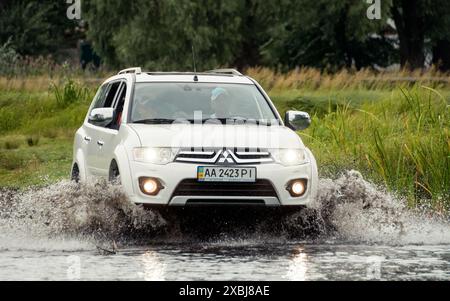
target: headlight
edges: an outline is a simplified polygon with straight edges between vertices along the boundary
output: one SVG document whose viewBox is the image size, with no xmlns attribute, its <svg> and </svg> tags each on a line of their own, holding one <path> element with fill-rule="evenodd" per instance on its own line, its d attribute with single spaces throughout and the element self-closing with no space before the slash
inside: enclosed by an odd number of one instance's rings
<svg viewBox="0 0 450 301">
<path fill-rule="evenodd" d="M 134 161 L 145 163 L 148 163 L 160 165 L 165 165 L 174 161 L 177 151 L 171 148 L 134 148 L 133 151 L 133 155 Z"/>
<path fill-rule="evenodd" d="M 305 150 L 303 149 L 275 149 L 270 151 L 273 157 L 276 162 L 285 166 L 291 166 L 300 165 L 304 164 L 308 162 L 308 158 Z"/>
</svg>

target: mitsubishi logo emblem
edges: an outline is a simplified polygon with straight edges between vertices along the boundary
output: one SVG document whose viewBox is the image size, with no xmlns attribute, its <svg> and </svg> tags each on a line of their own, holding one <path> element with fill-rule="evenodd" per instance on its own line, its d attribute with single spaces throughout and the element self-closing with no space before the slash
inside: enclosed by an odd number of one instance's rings
<svg viewBox="0 0 450 301">
<path fill-rule="evenodd" d="M 235 162 L 232 157 L 231 152 L 232 151 L 226 150 L 221 154 L 219 161 L 217 162 L 221 164 L 227 163 L 231 163 L 234 164 Z"/>
</svg>

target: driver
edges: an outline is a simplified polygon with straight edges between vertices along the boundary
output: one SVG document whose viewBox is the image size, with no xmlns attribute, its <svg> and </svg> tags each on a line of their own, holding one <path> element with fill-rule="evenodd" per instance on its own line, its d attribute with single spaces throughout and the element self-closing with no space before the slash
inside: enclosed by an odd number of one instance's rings
<svg viewBox="0 0 450 301">
<path fill-rule="evenodd" d="M 230 117 L 231 101 L 232 101 L 230 95 L 226 89 L 219 87 L 212 90 L 211 95 L 211 107 L 213 112 L 214 112 L 211 116 L 211 118 L 218 118 L 223 119 L 228 118 Z"/>
<path fill-rule="evenodd" d="M 136 98 L 133 117 L 134 120 L 143 120 L 157 118 L 156 113 L 154 110 L 154 106 L 152 106 L 152 104 L 153 100 L 148 98 L 141 97 L 137 97 L 139 98 Z"/>
</svg>

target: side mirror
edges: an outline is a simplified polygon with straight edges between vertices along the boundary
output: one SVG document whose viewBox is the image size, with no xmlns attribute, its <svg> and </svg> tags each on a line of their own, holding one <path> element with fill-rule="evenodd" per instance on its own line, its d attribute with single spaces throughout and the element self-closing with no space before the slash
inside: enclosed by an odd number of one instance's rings
<svg viewBox="0 0 450 301">
<path fill-rule="evenodd" d="M 311 124 L 311 118 L 309 114 L 305 112 L 297 111 L 289 111 L 286 113 L 285 120 L 285 125 L 295 131 L 304 130 L 308 128 Z"/>
<path fill-rule="evenodd" d="M 89 116 L 89 122 L 95 125 L 104 127 L 109 125 L 113 120 L 114 116 L 114 108 L 98 108 L 92 110 Z"/>
</svg>

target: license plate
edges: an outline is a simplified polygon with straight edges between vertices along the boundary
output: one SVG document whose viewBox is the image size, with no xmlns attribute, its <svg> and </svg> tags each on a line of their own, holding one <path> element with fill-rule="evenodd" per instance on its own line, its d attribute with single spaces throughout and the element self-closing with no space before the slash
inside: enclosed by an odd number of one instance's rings
<svg viewBox="0 0 450 301">
<path fill-rule="evenodd" d="M 197 177 L 198 181 L 203 182 L 256 182 L 256 168 L 243 168 L 221 167 L 198 167 L 197 173 Z"/>
</svg>

